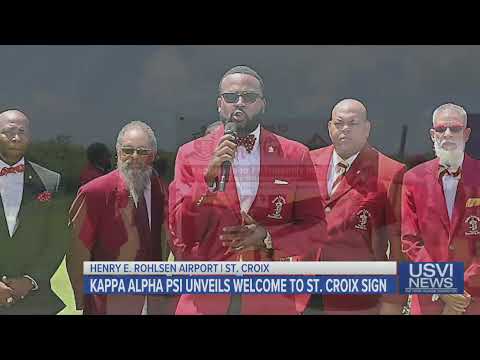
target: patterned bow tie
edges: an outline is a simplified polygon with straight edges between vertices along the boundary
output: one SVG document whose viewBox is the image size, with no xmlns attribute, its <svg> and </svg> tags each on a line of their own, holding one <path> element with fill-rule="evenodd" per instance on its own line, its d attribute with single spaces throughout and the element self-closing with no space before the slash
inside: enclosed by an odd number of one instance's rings
<svg viewBox="0 0 480 360">
<path fill-rule="evenodd" d="M 20 173 L 24 172 L 25 168 L 25 165 L 21 164 L 23 165 L 19 165 L 12 167 L 3 167 L 0 171 L 0 176 L 8 175 L 9 174 Z"/>
<path fill-rule="evenodd" d="M 236 142 L 238 146 L 244 146 L 247 152 L 250 153 L 253 149 L 256 139 L 255 135 L 251 134 L 247 135 L 249 136 L 242 137 L 238 137 L 236 141 Z"/>
<path fill-rule="evenodd" d="M 441 180 L 444 177 L 442 176 L 448 175 L 453 177 L 457 177 L 461 175 L 461 167 L 459 167 L 457 171 L 453 172 L 450 171 L 447 167 L 440 165 L 439 168 L 439 173 L 438 175 Z"/>
</svg>

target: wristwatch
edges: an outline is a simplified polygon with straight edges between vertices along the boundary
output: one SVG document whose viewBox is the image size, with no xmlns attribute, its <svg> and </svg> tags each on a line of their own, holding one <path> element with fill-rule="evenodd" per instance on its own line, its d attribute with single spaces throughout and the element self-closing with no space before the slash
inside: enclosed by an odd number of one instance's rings
<svg viewBox="0 0 480 360">
<path fill-rule="evenodd" d="M 265 245 L 266 249 L 271 250 L 273 249 L 273 246 L 271 234 L 267 231 L 267 234 L 264 240 L 263 241 Z"/>
</svg>

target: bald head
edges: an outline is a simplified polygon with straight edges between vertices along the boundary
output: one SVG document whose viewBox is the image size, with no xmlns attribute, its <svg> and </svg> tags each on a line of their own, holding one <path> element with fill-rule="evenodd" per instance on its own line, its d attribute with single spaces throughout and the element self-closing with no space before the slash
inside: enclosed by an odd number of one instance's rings
<svg viewBox="0 0 480 360">
<path fill-rule="evenodd" d="M 8 164 L 12 165 L 19 161 L 24 155 L 30 142 L 30 123 L 28 117 L 22 112 L 18 110 L 8 110 L 0 113 L 0 156 Z"/>
<path fill-rule="evenodd" d="M 9 122 L 19 120 L 29 123 L 29 120 L 27 116 L 22 112 L 18 110 L 13 109 L 11 110 L 7 110 L 0 113 L 0 123 L 7 122 Z"/>
<path fill-rule="evenodd" d="M 350 157 L 361 151 L 368 139 L 370 132 L 370 123 L 368 119 L 366 107 L 359 101 L 354 99 L 344 99 L 335 105 L 332 111 L 331 119 L 328 124 L 329 134 L 336 151 L 339 156 L 346 160 Z"/>
<path fill-rule="evenodd" d="M 360 120 L 368 120 L 367 111 L 366 107 L 359 101 L 354 99 L 344 99 L 337 103 L 334 107 L 332 111 L 332 119 L 334 119 L 337 113 L 354 113 L 358 116 Z"/>
</svg>

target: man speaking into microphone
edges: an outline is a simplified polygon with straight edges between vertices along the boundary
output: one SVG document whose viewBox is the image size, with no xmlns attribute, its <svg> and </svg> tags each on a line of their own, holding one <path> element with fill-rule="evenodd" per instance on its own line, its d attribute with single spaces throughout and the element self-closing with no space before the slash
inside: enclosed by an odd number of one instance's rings
<svg viewBox="0 0 480 360">
<path fill-rule="evenodd" d="M 235 66 L 220 79 L 217 106 L 222 125 L 206 136 L 181 146 L 177 155 L 174 180 L 170 186 L 169 213 L 169 229 L 171 233 L 171 245 L 177 261 L 263 261 L 288 260 L 317 250 L 320 242 L 325 233 L 325 219 L 314 169 L 307 146 L 274 134 L 263 128 L 261 119 L 266 107 L 262 78 L 254 70 L 245 66 Z M 253 295 L 231 296 L 227 294 L 215 295 L 186 294 L 181 296 L 176 314 L 296 314 L 294 298 L 289 295 Z"/>
</svg>

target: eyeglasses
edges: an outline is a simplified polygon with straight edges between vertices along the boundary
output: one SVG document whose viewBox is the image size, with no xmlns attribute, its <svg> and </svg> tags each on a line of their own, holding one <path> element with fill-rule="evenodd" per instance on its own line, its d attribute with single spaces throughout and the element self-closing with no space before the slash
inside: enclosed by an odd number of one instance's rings
<svg viewBox="0 0 480 360">
<path fill-rule="evenodd" d="M 226 102 L 231 104 L 232 103 L 237 103 L 240 97 L 241 96 L 245 102 L 245 103 L 250 104 L 254 103 L 259 98 L 263 98 L 263 96 L 257 93 L 253 92 L 242 92 L 240 93 L 222 93 L 221 96 L 224 100 Z"/>
<path fill-rule="evenodd" d="M 454 133 L 458 133 L 457 134 L 461 132 L 465 129 L 463 126 L 455 125 L 457 126 L 438 126 L 434 127 L 434 131 L 440 133 L 445 133 L 447 129 L 450 129 L 450 132 Z"/>
<path fill-rule="evenodd" d="M 122 152 L 126 155 L 132 155 L 136 152 L 139 156 L 146 156 L 151 154 L 153 150 L 149 149 L 139 148 L 123 147 L 122 149 L 121 147 Z"/>
</svg>

